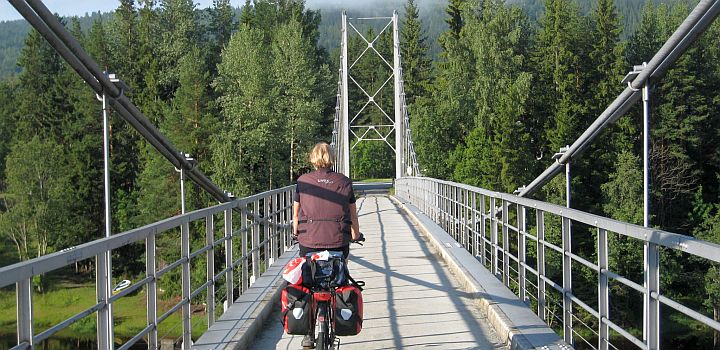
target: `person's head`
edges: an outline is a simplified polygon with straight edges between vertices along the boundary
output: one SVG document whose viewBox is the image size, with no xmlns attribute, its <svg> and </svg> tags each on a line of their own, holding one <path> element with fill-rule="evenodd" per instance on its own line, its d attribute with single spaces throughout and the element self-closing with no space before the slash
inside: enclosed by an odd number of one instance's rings
<svg viewBox="0 0 720 350">
<path fill-rule="evenodd" d="M 329 145 L 323 142 L 320 142 L 315 145 L 309 155 L 309 162 L 313 165 L 315 169 L 324 168 L 329 168 L 333 167 L 335 161 Z"/>
</svg>

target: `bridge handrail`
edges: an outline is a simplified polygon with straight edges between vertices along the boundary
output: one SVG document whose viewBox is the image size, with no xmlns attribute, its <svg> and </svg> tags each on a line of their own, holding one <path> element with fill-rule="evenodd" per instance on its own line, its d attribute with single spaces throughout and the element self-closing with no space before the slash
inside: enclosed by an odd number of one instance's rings
<svg viewBox="0 0 720 350">
<path fill-rule="evenodd" d="M 432 180 L 438 183 L 453 186 L 480 194 L 493 197 L 526 207 L 537 209 L 560 216 L 570 218 L 574 221 L 601 228 L 640 240 L 654 243 L 669 248 L 674 249 L 705 258 L 714 262 L 720 263 L 720 245 L 693 237 L 652 228 L 648 228 L 638 225 L 627 223 L 574 209 L 550 203 L 501 192 L 493 191 L 469 185 L 437 179 Z M 432 179 L 423 177 L 407 177 L 405 179 Z"/>
<path fill-rule="evenodd" d="M 553 301 L 546 298 L 546 287 L 557 290 L 561 296 L 562 323 L 566 342 L 573 344 L 573 319 L 577 319 L 572 306 L 581 308 L 597 319 L 598 330 L 589 329 L 598 336 L 598 345 L 592 347 L 605 350 L 610 346 L 610 328 L 642 349 L 658 348 L 646 333 L 643 341 L 610 320 L 609 280 L 613 280 L 642 294 L 646 298 L 654 300 L 714 329 L 720 331 L 720 323 L 705 315 L 662 294 L 658 288 L 654 289 L 642 282 L 638 283 L 610 270 L 608 236 L 612 232 L 644 242 L 652 243 L 699 257 L 715 263 L 720 263 L 720 245 L 684 235 L 627 223 L 549 203 L 453 182 L 423 177 L 407 177 L 396 180 L 395 192 L 398 197 L 411 203 L 441 226 L 485 265 L 523 300 L 533 299 L 538 302 L 537 312 L 541 319 L 558 316 L 548 315 L 547 304 Z M 573 294 L 572 267 L 574 261 L 594 271 L 598 275 L 597 310 Z M 572 221 L 585 224 L 597 231 L 596 262 L 589 261 L 572 251 Z M 553 281 L 545 272 L 545 251 L 546 247 L 562 255 L 562 283 Z M 558 246 L 545 238 L 546 225 L 545 212 L 560 218 L 561 225 L 562 245 Z M 528 211 L 536 213 L 535 234 L 527 228 Z M 526 248 L 536 246 L 535 267 L 528 263 Z M 654 325 L 646 319 L 649 334 L 660 334 L 660 324 Z M 660 268 L 649 273 L 659 278 Z M 534 276 L 536 284 L 528 277 L 528 272 Z M 528 286 L 533 287 L 537 294 L 533 295 Z M 516 225 L 511 224 L 510 219 L 518 221 Z M 510 206 L 516 206 L 514 211 L 510 212 Z M 660 250 L 654 258 L 659 260 Z"/>
<path fill-rule="evenodd" d="M 22 349 L 41 342 L 83 318 L 90 315 L 135 291 L 143 288 L 147 289 L 148 325 L 118 349 L 127 349 L 148 334 L 150 347 L 157 348 L 158 325 L 178 310 L 182 310 L 184 340 L 190 339 L 190 301 L 207 290 L 208 324 L 213 324 L 215 317 L 215 284 L 225 278 L 225 296 L 228 306 L 234 302 L 234 290 L 244 291 L 260 274 L 260 265 L 267 267 L 290 246 L 292 194 L 296 186 L 292 185 L 194 211 L 105 238 L 100 239 L 44 256 L 0 268 L 0 288 L 15 283 L 17 291 L 18 329 L 31 334 L 18 334 L 18 345 L 12 349 Z M 147 269 L 144 277 L 125 290 L 109 297 L 106 301 L 99 297 L 94 305 L 37 334 L 32 332 L 32 277 L 53 271 L 93 257 L 97 259 L 96 270 L 100 271 L 101 256 L 105 253 L 145 239 L 145 260 Z M 183 298 L 162 315 L 157 316 L 157 280 L 163 275 L 178 267 L 183 267 L 182 280 Z M 180 228 L 181 241 L 178 245 L 182 252 L 179 259 L 159 269 L 155 259 L 155 237 L 164 232 Z M 204 254 L 208 269 L 205 283 L 190 291 L 190 262 Z M 194 251 L 190 251 L 190 224 L 205 220 L 206 244 Z M 215 271 L 214 250 L 224 244 L 225 259 L 224 270 Z M 216 214 L 224 214 L 223 236 L 217 240 L 214 219 Z M 234 283 L 234 271 L 241 265 L 241 281 Z M 233 259 L 233 247 L 239 247 L 241 256 Z M 233 213 L 238 211 L 241 217 L 233 222 Z M 232 243 L 238 236 L 242 243 Z"/>
</svg>

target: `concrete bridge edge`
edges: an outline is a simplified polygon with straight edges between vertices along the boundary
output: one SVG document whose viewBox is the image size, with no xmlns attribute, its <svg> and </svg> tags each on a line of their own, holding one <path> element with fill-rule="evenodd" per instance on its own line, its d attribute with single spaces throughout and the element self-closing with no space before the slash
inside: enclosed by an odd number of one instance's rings
<svg viewBox="0 0 720 350">
<path fill-rule="evenodd" d="M 511 350 L 521 350 L 540 349 L 544 350 L 559 349 L 567 350 L 574 348 L 565 342 L 515 295 L 511 290 L 506 287 L 494 276 L 471 254 L 456 242 L 451 236 L 413 205 L 409 204 L 394 196 L 389 197 L 405 212 L 418 227 L 421 234 L 427 238 L 431 245 L 459 280 L 465 289 L 476 297 L 481 308 L 486 314 L 493 328 L 499 337 L 504 340 Z"/>
</svg>

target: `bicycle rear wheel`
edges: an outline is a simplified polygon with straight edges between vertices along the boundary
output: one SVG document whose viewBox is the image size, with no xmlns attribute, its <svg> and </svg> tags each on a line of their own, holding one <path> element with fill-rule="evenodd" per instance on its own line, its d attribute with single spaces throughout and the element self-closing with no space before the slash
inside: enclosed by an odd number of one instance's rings
<svg viewBox="0 0 720 350">
<path fill-rule="evenodd" d="M 326 302 L 318 304 L 318 332 L 316 340 L 316 350 L 328 350 L 332 345 L 330 341 L 329 317 L 328 306 Z"/>
</svg>

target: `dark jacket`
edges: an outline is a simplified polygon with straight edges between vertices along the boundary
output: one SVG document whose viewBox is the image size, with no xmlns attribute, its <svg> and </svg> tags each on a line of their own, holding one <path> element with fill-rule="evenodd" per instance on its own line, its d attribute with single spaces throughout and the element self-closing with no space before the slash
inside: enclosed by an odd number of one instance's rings
<svg viewBox="0 0 720 350">
<path fill-rule="evenodd" d="M 355 201 L 351 180 L 344 175 L 327 168 L 322 168 L 300 176 L 297 182 L 295 201 L 300 203 L 298 235 L 298 242 L 303 246 L 313 248 L 336 248 L 350 245 L 351 219 L 349 205 Z"/>
</svg>

